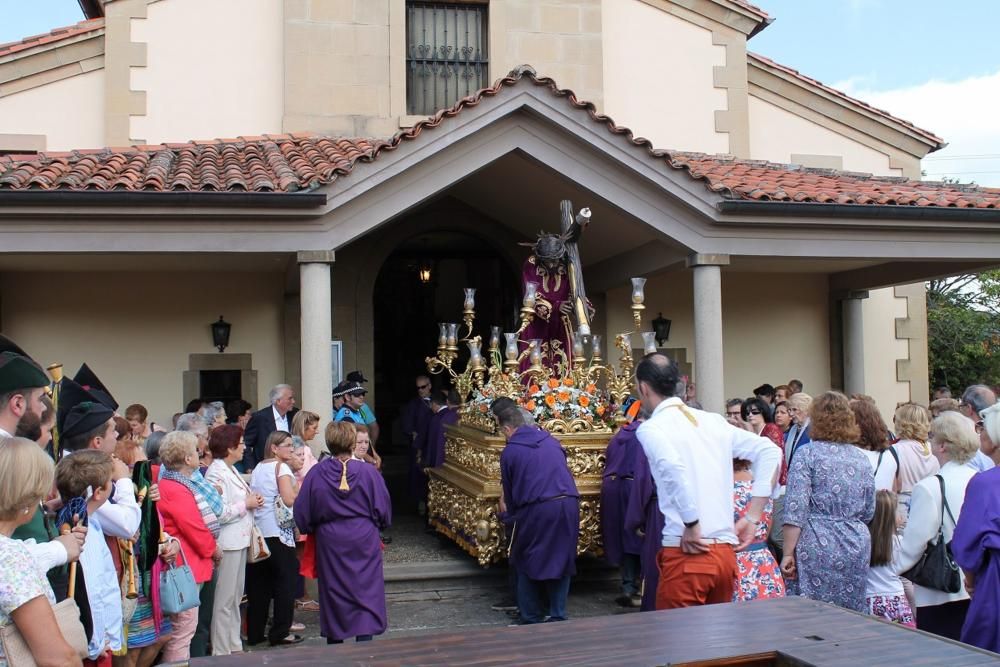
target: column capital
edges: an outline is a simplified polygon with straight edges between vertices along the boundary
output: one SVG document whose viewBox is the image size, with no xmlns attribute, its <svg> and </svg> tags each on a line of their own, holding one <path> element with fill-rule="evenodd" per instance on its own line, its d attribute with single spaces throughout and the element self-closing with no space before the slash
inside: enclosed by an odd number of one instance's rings
<svg viewBox="0 0 1000 667">
<path fill-rule="evenodd" d="M 861 300 L 869 298 L 869 290 L 836 290 L 830 293 L 835 300 L 841 301 L 850 300 Z"/>
<path fill-rule="evenodd" d="M 335 260 L 335 251 L 331 250 L 306 250 L 297 252 L 296 259 L 298 264 L 319 263 L 332 264 Z"/>
<path fill-rule="evenodd" d="M 693 268 L 699 266 L 726 266 L 730 264 L 730 256 L 727 254 L 709 254 L 695 253 L 688 256 L 685 261 L 687 268 Z"/>
</svg>

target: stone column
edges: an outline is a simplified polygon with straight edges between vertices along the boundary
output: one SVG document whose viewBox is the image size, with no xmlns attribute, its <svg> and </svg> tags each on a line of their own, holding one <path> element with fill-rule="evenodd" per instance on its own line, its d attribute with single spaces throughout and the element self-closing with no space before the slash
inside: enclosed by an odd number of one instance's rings
<svg viewBox="0 0 1000 667">
<path fill-rule="evenodd" d="M 864 340 L 863 299 L 868 298 L 869 293 L 865 291 L 851 291 L 841 297 L 843 330 L 844 391 L 849 395 L 855 393 L 864 394 L 865 390 L 864 365 Z"/>
<path fill-rule="evenodd" d="M 328 418 L 331 408 L 332 381 L 331 364 L 332 313 L 331 265 L 334 260 L 334 251 L 301 251 L 297 253 L 300 281 L 300 319 L 301 381 L 298 404 L 301 408 L 317 413 L 324 419 Z"/>
<path fill-rule="evenodd" d="M 687 258 L 686 264 L 693 272 L 695 359 L 694 369 L 698 400 L 706 411 L 721 413 L 725 405 L 724 382 L 721 280 L 721 267 L 729 264 L 729 255 L 696 254 Z"/>
</svg>

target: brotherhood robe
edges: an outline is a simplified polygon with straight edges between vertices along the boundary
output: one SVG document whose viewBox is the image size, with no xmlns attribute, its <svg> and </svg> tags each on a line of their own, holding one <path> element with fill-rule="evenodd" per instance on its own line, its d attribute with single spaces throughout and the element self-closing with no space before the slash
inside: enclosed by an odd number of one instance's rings
<svg viewBox="0 0 1000 667">
<path fill-rule="evenodd" d="M 346 463 L 348 490 L 340 490 L 343 464 L 337 457 L 330 457 L 316 464 L 306 476 L 294 504 L 294 518 L 300 533 L 313 535 L 316 543 L 316 567 L 320 600 L 320 626 L 323 637 L 340 640 L 361 635 L 382 634 L 387 626 L 386 607 L 382 552 L 379 532 L 389 526 L 391 519 L 391 500 L 383 478 L 374 466 L 362 461 L 350 460 Z"/>
<path fill-rule="evenodd" d="M 642 456 L 643 451 L 635 433 L 641 422 L 634 421 L 623 426 L 611 439 L 606 448 L 606 461 L 601 490 L 601 529 L 605 556 L 610 564 L 621 565 L 624 554 L 642 554 L 642 541 L 636 532 L 625 530 L 624 521 L 630 497 L 633 491 L 635 483 L 636 452 Z"/>
<path fill-rule="evenodd" d="M 430 468 L 439 467 L 444 463 L 445 455 L 446 425 L 456 425 L 460 419 L 457 411 L 451 408 L 445 407 L 432 415 L 428 426 L 426 447 L 424 459 L 424 466 Z"/>
<path fill-rule="evenodd" d="M 954 559 L 961 568 L 974 576 L 974 589 L 961 635 L 962 642 L 995 652 L 1000 652 L 1000 466 L 974 476 L 967 486 L 965 498 L 951 542 Z"/>
<path fill-rule="evenodd" d="M 418 397 L 414 397 L 404 407 L 401 415 L 402 429 L 409 445 L 409 465 L 408 484 L 411 497 L 417 501 L 425 500 L 427 493 L 427 479 L 418 460 L 417 453 L 425 450 L 424 442 L 427 435 L 427 428 L 433 414 L 428 401 Z M 416 438 L 411 437 L 415 432 Z"/>
<path fill-rule="evenodd" d="M 533 426 L 522 426 L 513 433 L 500 456 L 501 479 L 507 511 L 501 518 L 506 523 L 512 524 L 510 562 L 517 571 L 534 580 L 551 580 L 574 574 L 579 530 L 579 494 L 567 465 L 566 454 L 557 440 L 547 432 Z"/>
<path fill-rule="evenodd" d="M 656 488 L 645 452 L 639 447 L 636 452 L 634 469 L 635 479 L 623 521 L 626 532 L 633 534 L 642 531 L 640 559 L 643 582 L 643 592 L 641 606 L 641 611 L 654 611 L 656 593 L 659 577 L 657 558 L 661 545 L 664 517 L 658 506 Z"/>
</svg>

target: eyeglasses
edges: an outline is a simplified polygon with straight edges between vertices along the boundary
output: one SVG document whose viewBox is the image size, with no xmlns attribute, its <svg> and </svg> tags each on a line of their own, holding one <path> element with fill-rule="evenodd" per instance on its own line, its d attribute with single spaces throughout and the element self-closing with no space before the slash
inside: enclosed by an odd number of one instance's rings
<svg viewBox="0 0 1000 667">
<path fill-rule="evenodd" d="M 429 389 L 431 385 L 427 384 L 423 384 L 425 385 L 417 385 L 416 389 L 417 388 L 419 390 Z"/>
<path fill-rule="evenodd" d="M 733 411 L 727 411 L 727 413 L 726 413 L 728 417 L 737 418 L 741 417 L 741 413 L 738 409 Z"/>
</svg>

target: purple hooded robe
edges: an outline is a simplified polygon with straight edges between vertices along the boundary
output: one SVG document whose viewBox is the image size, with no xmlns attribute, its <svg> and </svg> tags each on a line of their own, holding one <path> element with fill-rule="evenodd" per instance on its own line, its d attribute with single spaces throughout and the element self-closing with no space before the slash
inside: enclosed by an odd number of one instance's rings
<svg viewBox="0 0 1000 667">
<path fill-rule="evenodd" d="M 965 500 L 952 537 L 951 546 L 955 560 L 959 566 L 974 575 L 974 589 L 961 635 L 962 642 L 995 652 L 1000 652 L 1000 466 L 973 476 L 966 489 Z"/>
<path fill-rule="evenodd" d="M 410 465 L 408 479 L 410 495 L 415 500 L 420 501 L 425 499 L 427 494 L 427 478 L 417 460 L 417 451 L 422 454 L 425 448 L 424 441 L 427 435 L 427 428 L 433 414 L 430 408 L 429 401 L 415 396 L 404 406 L 401 416 L 403 433 L 409 443 Z M 416 433 L 416 439 L 411 439 L 411 433 Z"/>
<path fill-rule="evenodd" d="M 640 559 L 643 582 L 643 592 L 641 606 L 641 611 L 654 611 L 656 593 L 659 577 L 657 558 L 661 545 L 664 518 L 658 506 L 656 488 L 644 451 L 639 447 L 636 452 L 635 459 L 633 488 L 624 517 L 624 528 L 626 532 L 634 534 L 639 530 L 643 531 Z"/>
<path fill-rule="evenodd" d="M 444 464 L 445 456 L 446 425 L 456 425 L 459 420 L 458 411 L 452 408 L 446 407 L 432 415 L 428 424 L 424 462 L 424 466 L 430 468 L 439 467 Z"/>
<path fill-rule="evenodd" d="M 601 515 L 601 528 L 605 557 L 612 565 L 620 565 L 624 554 L 642 554 L 642 540 L 635 531 L 625 530 L 624 522 L 629 500 L 635 485 L 635 468 L 638 460 L 636 454 L 642 455 L 643 451 L 635 433 L 641 422 L 635 421 L 623 426 L 611 439 L 606 448 L 606 462 L 602 481 L 600 501 Z"/>
<path fill-rule="evenodd" d="M 374 466 L 363 461 L 351 460 L 347 461 L 347 482 L 350 490 L 340 490 L 343 464 L 337 457 L 330 457 L 316 464 L 307 474 L 294 504 L 294 519 L 301 533 L 314 535 L 316 542 L 316 566 L 320 599 L 320 623 L 322 635 L 328 638 L 339 639 L 384 633 L 387 623 L 382 552 L 379 530 L 388 526 L 391 520 L 391 501 L 383 478 Z"/>
<path fill-rule="evenodd" d="M 511 565 L 532 580 L 551 580 L 574 574 L 579 533 L 579 494 L 567 465 L 566 454 L 559 442 L 549 433 L 534 426 L 522 426 L 513 433 L 501 455 L 501 482 L 508 512 L 500 518 L 506 523 L 513 523 L 510 556 Z"/>
</svg>

